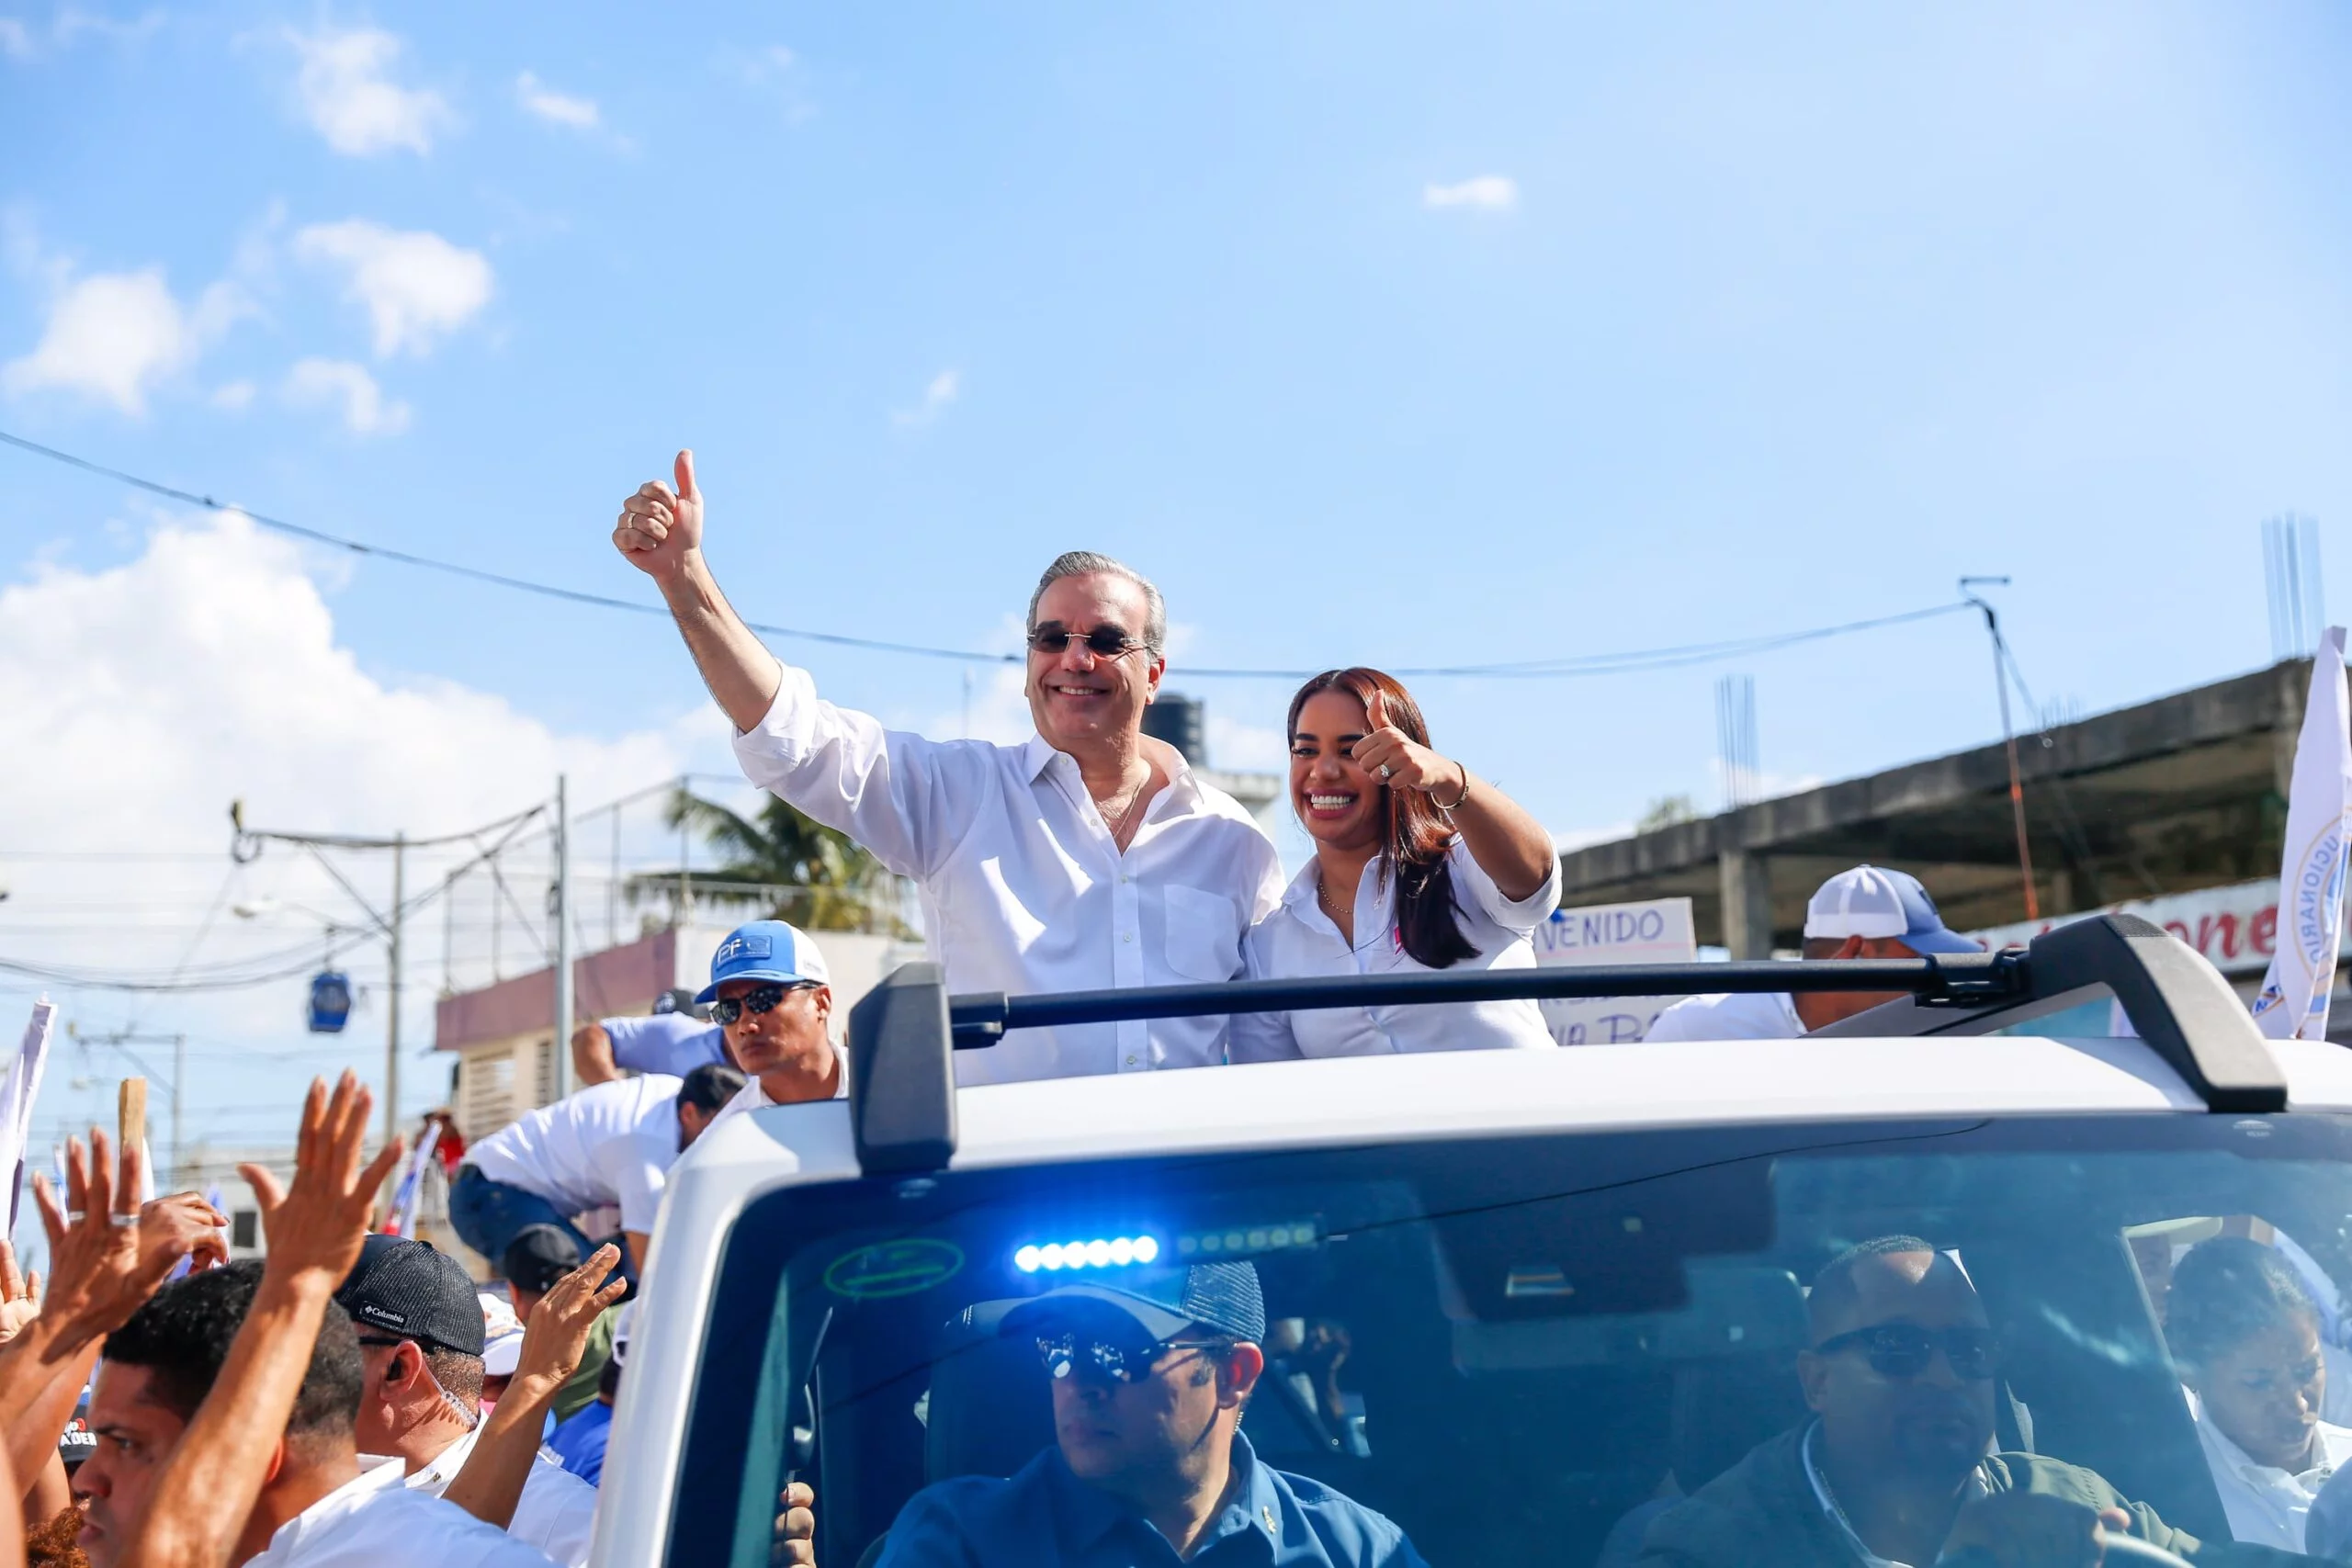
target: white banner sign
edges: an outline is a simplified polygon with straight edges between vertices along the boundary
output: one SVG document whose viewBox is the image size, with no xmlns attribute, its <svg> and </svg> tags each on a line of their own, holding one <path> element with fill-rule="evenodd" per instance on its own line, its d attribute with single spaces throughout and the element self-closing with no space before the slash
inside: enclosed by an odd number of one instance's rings
<svg viewBox="0 0 2352 1568">
<path fill-rule="evenodd" d="M 35 1004 L 17 1058 L 4 1089 L 0 1089 L 0 1179 L 8 1181 L 7 1231 L 13 1232 L 21 1189 L 26 1149 L 56 1010 L 45 996 Z"/>
<path fill-rule="evenodd" d="M 1697 956 L 1691 902 L 1687 897 L 1658 900 L 1560 909 L 1533 931 L 1533 942 L 1538 964 L 1571 966 L 1695 962 Z M 1562 1045 L 1640 1043 L 1659 1012 L 1680 998 L 1670 996 L 1605 998 L 1546 999 L 1540 1004 L 1554 1038 Z"/>
<path fill-rule="evenodd" d="M 2095 910 L 1966 932 L 1991 949 L 2029 943 L 2033 937 L 2053 928 L 2095 914 L 2118 912 L 2132 913 L 2160 926 L 2193 948 L 2228 976 L 2262 973 L 2278 950 L 2279 936 L 2278 882 L 2267 879 L 2176 895 L 2109 904 Z"/>
<path fill-rule="evenodd" d="M 2352 821 L 2352 731 L 2347 731 L 2346 629 L 2333 626 L 2324 632 L 2313 662 L 2309 696 L 2296 750 L 2288 807 L 2280 889 L 2281 937 L 2253 1009 L 2258 1029 L 2269 1039 L 2325 1039 L 2331 992 L 2342 939 L 2347 821 Z"/>
</svg>

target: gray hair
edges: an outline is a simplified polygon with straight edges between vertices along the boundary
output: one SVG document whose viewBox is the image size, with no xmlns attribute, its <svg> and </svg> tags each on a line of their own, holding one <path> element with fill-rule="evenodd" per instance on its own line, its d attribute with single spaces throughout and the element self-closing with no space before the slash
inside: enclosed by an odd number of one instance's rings
<svg viewBox="0 0 2352 1568">
<path fill-rule="evenodd" d="M 1045 592 L 1057 581 L 1070 577 L 1102 574 L 1123 578 L 1136 584 L 1143 593 L 1147 607 L 1147 620 L 1141 637 L 1148 652 L 1158 658 L 1164 650 L 1167 623 L 1164 601 L 1159 590 L 1148 579 L 1112 557 L 1092 551 L 1068 551 L 1057 558 L 1042 574 L 1028 607 L 1027 625 L 1034 630 L 1039 604 Z"/>
</svg>

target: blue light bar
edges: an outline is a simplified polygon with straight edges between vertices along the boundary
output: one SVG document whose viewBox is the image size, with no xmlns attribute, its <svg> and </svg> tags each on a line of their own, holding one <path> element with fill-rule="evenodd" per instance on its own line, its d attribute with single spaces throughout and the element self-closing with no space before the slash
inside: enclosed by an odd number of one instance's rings
<svg viewBox="0 0 2352 1568">
<path fill-rule="evenodd" d="M 1120 1267 L 1153 1263 L 1161 1253 L 1158 1240 L 1148 1235 L 1024 1245 L 1012 1256 L 1015 1268 L 1025 1273 Z"/>
</svg>

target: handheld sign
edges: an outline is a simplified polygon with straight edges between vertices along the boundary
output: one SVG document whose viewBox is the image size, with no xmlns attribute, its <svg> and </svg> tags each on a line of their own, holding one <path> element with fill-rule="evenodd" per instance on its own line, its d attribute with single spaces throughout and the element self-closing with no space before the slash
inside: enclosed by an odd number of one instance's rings
<svg viewBox="0 0 2352 1568">
<path fill-rule="evenodd" d="M 1538 964 L 1574 966 L 1653 963 L 1693 963 L 1697 955 L 1690 898 L 1673 897 L 1657 900 L 1559 909 L 1532 933 Z M 1657 1015 L 1680 998 L 1667 996 L 1610 998 L 1546 998 L 1540 1003 L 1548 1028 L 1560 1045 L 1633 1043 L 1643 1040 Z"/>
</svg>

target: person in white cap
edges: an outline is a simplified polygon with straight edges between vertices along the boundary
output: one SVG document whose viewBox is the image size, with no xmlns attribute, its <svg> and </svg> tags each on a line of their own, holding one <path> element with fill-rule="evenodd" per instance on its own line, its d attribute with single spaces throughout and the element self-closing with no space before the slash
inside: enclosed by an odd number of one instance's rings
<svg viewBox="0 0 2352 1568">
<path fill-rule="evenodd" d="M 729 606 L 703 552 L 705 505 L 690 452 L 679 452 L 673 484 L 651 480 L 625 500 L 612 538 L 618 551 L 658 585 L 713 697 L 736 728 L 735 757 L 748 778 L 821 824 L 845 833 L 922 889 L 928 932 L 952 990 L 1030 994 L 1231 981 L 1245 973 L 1244 934 L 1280 903 L 1283 880 L 1274 846 L 1240 804 L 1199 775 L 1176 748 L 1142 733 L 1142 719 L 1166 672 L 1167 614 L 1159 591 L 1133 569 L 1097 552 L 1068 551 L 1047 566 L 1031 597 L 1023 636 L 1023 688 L 1036 733 L 1020 744 L 930 739 L 820 699 L 810 674 L 780 662 Z M 1227 1019 L 1210 1015 L 1018 1030 L 988 1050 L 957 1053 L 956 1077 L 965 1085 L 1220 1065 L 1227 1047 Z"/>
<path fill-rule="evenodd" d="M 1814 895 L 1808 906 L 1802 955 L 1809 960 L 1898 959 L 1982 952 L 1981 944 L 1947 929 L 1931 898 L 1917 879 L 1899 871 L 1862 864 L 1830 878 Z M 1711 994 L 1683 998 L 1660 1013 L 1645 1038 L 1647 1043 L 1706 1040 L 1793 1038 L 1894 999 L 1901 993 L 1828 992 L 1796 995 L 1786 993 Z"/>
</svg>

